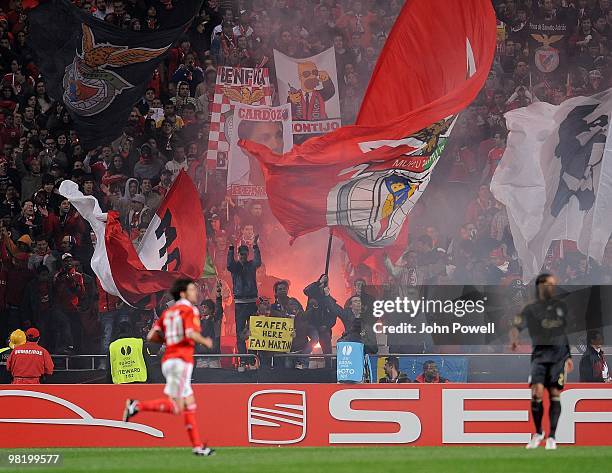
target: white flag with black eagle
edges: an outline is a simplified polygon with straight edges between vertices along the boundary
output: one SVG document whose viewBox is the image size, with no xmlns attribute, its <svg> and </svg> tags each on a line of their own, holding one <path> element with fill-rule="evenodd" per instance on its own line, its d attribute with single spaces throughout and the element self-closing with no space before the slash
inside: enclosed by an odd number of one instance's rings
<svg viewBox="0 0 612 473">
<path fill-rule="evenodd" d="M 541 269 L 551 242 L 555 240 L 574 240 L 582 253 L 600 262 L 612 230 L 612 143 L 609 124 L 612 111 L 612 89 L 590 97 L 576 97 L 557 105 L 541 102 L 505 113 L 509 133 L 506 150 L 491 182 L 491 190 L 496 199 L 506 206 L 513 238 L 523 269 L 524 281 L 532 279 Z"/>
</svg>

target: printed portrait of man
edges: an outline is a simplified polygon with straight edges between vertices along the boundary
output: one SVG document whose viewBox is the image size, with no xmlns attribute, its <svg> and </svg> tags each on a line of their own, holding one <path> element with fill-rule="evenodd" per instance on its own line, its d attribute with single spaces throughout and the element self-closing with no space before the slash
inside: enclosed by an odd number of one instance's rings
<svg viewBox="0 0 612 473">
<path fill-rule="evenodd" d="M 243 120 L 238 127 L 238 138 L 241 140 L 249 140 L 266 146 L 272 150 L 275 154 L 282 154 L 284 149 L 283 128 L 283 123 L 279 121 L 261 121 Z M 249 156 L 249 182 L 253 185 L 263 186 L 265 183 L 261 166 L 257 159 Z"/>
</svg>

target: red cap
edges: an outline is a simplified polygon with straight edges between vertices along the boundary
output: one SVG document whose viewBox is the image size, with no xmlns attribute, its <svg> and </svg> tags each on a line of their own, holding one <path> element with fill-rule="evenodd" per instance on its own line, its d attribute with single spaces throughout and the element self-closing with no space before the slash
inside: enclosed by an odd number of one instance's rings
<svg viewBox="0 0 612 473">
<path fill-rule="evenodd" d="M 29 338 L 36 339 L 40 337 L 40 333 L 38 329 L 34 327 L 30 327 L 32 328 L 27 329 L 25 333 L 26 333 L 26 337 Z"/>
</svg>

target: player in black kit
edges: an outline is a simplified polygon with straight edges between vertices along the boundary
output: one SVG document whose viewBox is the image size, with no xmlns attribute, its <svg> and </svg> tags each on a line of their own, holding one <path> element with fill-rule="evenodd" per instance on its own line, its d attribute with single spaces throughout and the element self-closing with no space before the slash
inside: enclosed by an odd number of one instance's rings
<svg viewBox="0 0 612 473">
<path fill-rule="evenodd" d="M 545 387 L 549 392 L 550 400 L 550 432 L 546 442 L 546 449 L 556 449 L 555 433 L 561 411 L 560 394 L 566 380 L 566 372 L 573 371 L 573 363 L 571 357 L 569 343 L 565 330 L 568 312 L 566 304 L 562 301 L 555 297 L 556 278 L 550 274 L 541 274 L 535 279 L 537 300 L 525 307 L 520 315 L 516 316 L 511 330 L 510 337 L 513 351 L 517 349 L 519 332 L 527 326 L 532 342 L 531 371 L 529 379 L 532 394 L 531 409 L 536 431 L 526 448 L 530 449 L 537 448 L 545 438 L 545 434 L 542 430 L 542 419 L 544 414 L 543 399 Z"/>
</svg>

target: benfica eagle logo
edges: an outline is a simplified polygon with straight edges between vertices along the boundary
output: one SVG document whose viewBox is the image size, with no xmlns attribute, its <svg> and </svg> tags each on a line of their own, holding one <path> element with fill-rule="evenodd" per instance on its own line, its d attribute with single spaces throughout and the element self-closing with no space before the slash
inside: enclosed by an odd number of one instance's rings
<svg viewBox="0 0 612 473">
<path fill-rule="evenodd" d="M 535 64 L 538 69 L 539 70 L 544 73 L 551 73 L 557 69 L 560 63 L 559 50 L 550 45 L 553 44 L 563 39 L 564 35 L 553 35 L 549 36 L 545 34 L 542 35 L 538 34 L 531 34 L 533 39 L 542 44 L 543 45 L 535 50 L 534 59 Z"/>
<path fill-rule="evenodd" d="M 377 149 L 402 147 L 407 150 L 397 159 L 390 161 L 373 161 L 342 171 L 340 175 L 350 175 L 349 179 L 335 186 L 328 196 L 328 225 L 333 226 L 343 226 L 350 230 L 356 239 L 366 246 L 375 248 L 387 246 L 395 241 L 409 212 L 425 189 L 430 179 L 431 173 L 444 149 L 456 117 L 451 116 L 432 125 L 402 140 L 381 141 L 359 144 L 363 151 L 375 154 Z"/>
<path fill-rule="evenodd" d="M 63 99 L 67 107 L 77 114 L 84 116 L 90 116 L 98 114 L 110 106 L 116 97 L 125 90 L 135 87 L 115 71 L 109 70 L 109 68 L 119 68 L 148 61 L 156 58 L 165 52 L 171 45 L 159 49 L 139 48 L 131 48 L 104 43 L 97 44 L 91 28 L 85 24 L 82 24 L 82 53 L 77 52 L 72 63 L 66 67 L 63 79 L 64 92 Z"/>
</svg>

